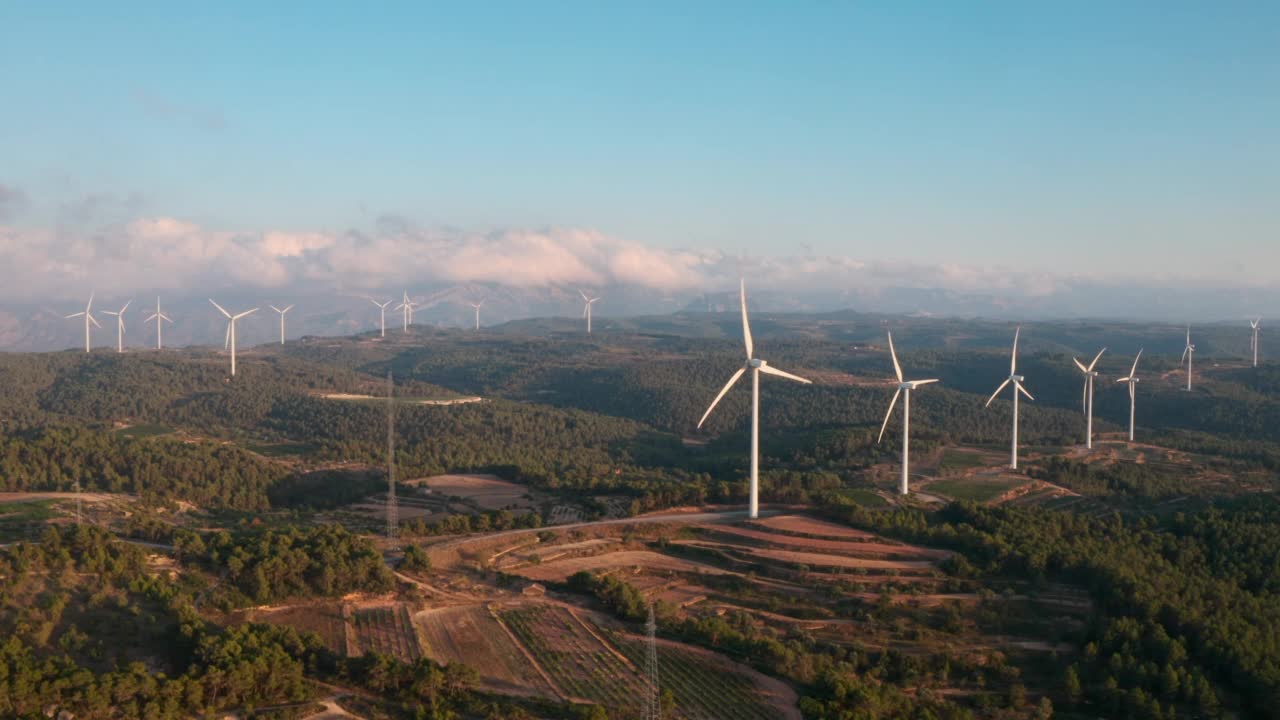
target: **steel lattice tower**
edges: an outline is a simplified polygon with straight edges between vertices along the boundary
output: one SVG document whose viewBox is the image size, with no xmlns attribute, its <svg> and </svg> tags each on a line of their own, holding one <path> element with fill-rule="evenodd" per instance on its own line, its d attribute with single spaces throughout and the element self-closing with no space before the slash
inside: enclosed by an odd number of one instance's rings
<svg viewBox="0 0 1280 720">
<path fill-rule="evenodd" d="M 644 720 L 660 720 L 661 714 L 659 691 L 659 676 L 656 641 L 656 625 L 653 606 L 650 603 L 646 625 L 647 639 L 646 673 L 649 687 L 645 703 Z"/>
<path fill-rule="evenodd" d="M 387 458 L 388 492 L 386 502 L 386 534 L 389 541 L 395 539 L 398 523 L 398 516 L 395 486 L 394 437 L 394 389 L 392 375 L 389 370 L 387 377 L 387 416 L 388 420 L 387 431 Z"/>
</svg>

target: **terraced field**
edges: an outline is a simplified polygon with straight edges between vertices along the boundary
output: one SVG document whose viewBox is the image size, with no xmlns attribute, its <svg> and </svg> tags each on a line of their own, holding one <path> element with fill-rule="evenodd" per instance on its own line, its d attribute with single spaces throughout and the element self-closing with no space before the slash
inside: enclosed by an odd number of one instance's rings
<svg viewBox="0 0 1280 720">
<path fill-rule="evenodd" d="M 423 653 L 407 608 L 403 603 L 366 608 L 353 608 L 350 612 L 352 632 L 352 654 L 360 655 L 370 651 L 374 651 L 393 656 L 404 662 L 411 662 L 421 657 Z"/>
<path fill-rule="evenodd" d="M 533 666 L 525 652 L 495 618 L 493 613 L 484 605 L 467 605 L 421 611 L 413 619 L 427 646 L 426 651 L 435 661 L 443 663 L 461 663 L 476 669 L 481 674 L 481 682 L 490 689 L 513 694 L 558 697 L 557 693 Z"/>
</svg>

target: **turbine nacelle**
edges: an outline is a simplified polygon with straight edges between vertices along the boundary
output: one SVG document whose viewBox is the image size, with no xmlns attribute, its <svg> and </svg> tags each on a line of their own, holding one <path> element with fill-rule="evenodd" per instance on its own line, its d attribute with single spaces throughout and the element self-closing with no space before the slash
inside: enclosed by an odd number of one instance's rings
<svg viewBox="0 0 1280 720">
<path fill-rule="evenodd" d="M 746 367 L 751 368 L 761 368 L 767 365 L 767 361 L 761 359 L 753 358 L 749 358 L 746 363 Z"/>
</svg>

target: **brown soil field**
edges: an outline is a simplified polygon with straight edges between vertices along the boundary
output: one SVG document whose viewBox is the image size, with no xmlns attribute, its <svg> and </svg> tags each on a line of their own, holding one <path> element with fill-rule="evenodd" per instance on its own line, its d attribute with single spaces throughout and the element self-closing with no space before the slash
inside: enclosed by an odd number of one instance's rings
<svg viewBox="0 0 1280 720">
<path fill-rule="evenodd" d="M 468 605 L 420 611 L 412 618 L 426 640 L 429 657 L 441 663 L 458 662 L 474 668 L 480 672 L 482 684 L 495 691 L 510 694 L 556 697 L 556 693 L 537 671 L 524 653 L 484 605 Z"/>
<path fill-rule="evenodd" d="M 859 568 L 881 570 L 918 571 L 932 569 L 935 563 L 929 561 L 897 561 L 856 558 L 826 554 L 766 549 L 741 549 L 757 557 L 797 564 L 803 564 L 815 567 Z"/>
<path fill-rule="evenodd" d="M 824 539 L 790 536 L 776 533 L 771 533 L 740 526 L 722 525 L 724 526 L 700 526 L 719 535 L 730 535 L 748 540 L 757 540 L 767 543 L 810 550 L 822 550 L 845 554 L 874 557 L 918 558 L 941 560 L 952 555 L 948 551 L 924 548 L 905 544 L 892 544 L 882 540 L 878 542 Z M 866 535 L 871 538 L 876 536 Z"/>
<path fill-rule="evenodd" d="M 412 662 L 423 654 L 415 627 L 410 617 L 407 605 L 403 603 L 360 607 L 348 606 L 343 613 L 349 618 L 351 630 L 349 648 L 350 654 L 361 655 L 371 650 L 393 656 L 404 662 Z"/>
<path fill-rule="evenodd" d="M 490 475 L 443 475 L 411 481 L 411 484 L 425 484 L 434 493 L 447 497 L 455 496 L 467 498 L 486 510 L 495 510 L 513 506 L 525 508 L 531 507 L 528 488 Z"/>
<path fill-rule="evenodd" d="M 318 634 L 328 649 L 340 654 L 347 654 L 346 626 L 341 605 L 337 603 L 324 603 L 322 604 L 293 606 L 274 609 L 252 610 L 247 613 L 247 620 L 291 627 L 301 632 L 314 632 Z"/>
<path fill-rule="evenodd" d="M 780 515 L 772 517 L 750 521 L 749 525 L 786 533 L 792 533 L 826 539 L 875 541 L 882 540 L 871 533 L 825 521 L 800 515 Z"/>
<path fill-rule="evenodd" d="M 0 503 L 33 502 L 44 500 L 73 500 L 77 497 L 75 492 L 0 492 Z M 91 503 L 108 502 L 114 500 L 133 500 L 133 496 L 121 494 L 82 492 L 79 496 L 82 502 Z"/>
<path fill-rule="evenodd" d="M 716 574 L 735 574 L 708 565 L 680 559 L 649 551 L 623 551 L 614 553 L 576 558 L 568 558 L 514 570 L 512 573 L 535 581 L 563 581 L 578 571 L 627 570 L 636 567 L 652 570 L 675 572 Z"/>
</svg>

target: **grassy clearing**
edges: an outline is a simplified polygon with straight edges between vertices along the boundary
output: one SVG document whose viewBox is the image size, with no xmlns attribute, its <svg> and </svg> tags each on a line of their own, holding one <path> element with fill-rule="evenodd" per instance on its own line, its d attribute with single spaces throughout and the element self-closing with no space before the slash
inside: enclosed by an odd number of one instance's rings
<svg viewBox="0 0 1280 720">
<path fill-rule="evenodd" d="M 267 457 L 299 457 L 313 454 L 317 449 L 315 443 L 290 442 L 281 443 L 245 443 L 245 449 Z"/>
<path fill-rule="evenodd" d="M 968 500 L 976 502 L 987 502 L 1014 488 L 1021 486 L 1028 481 L 1024 478 L 977 478 L 941 479 L 929 484 L 926 491 L 932 494 L 942 495 L 959 500 Z"/>
<path fill-rule="evenodd" d="M 872 490 L 864 488 L 845 488 L 838 491 L 838 495 L 852 500 L 865 507 L 874 508 L 881 508 L 889 506 L 887 501 L 881 496 Z"/>
<path fill-rule="evenodd" d="M 174 429 L 163 424 L 145 423 L 132 426 L 118 430 L 116 434 L 123 437 L 144 438 L 155 437 L 172 434 Z"/>
<path fill-rule="evenodd" d="M 963 470 L 987 466 L 986 457 L 982 453 L 948 448 L 944 453 L 940 466 L 940 470 Z"/>
</svg>

